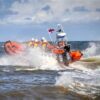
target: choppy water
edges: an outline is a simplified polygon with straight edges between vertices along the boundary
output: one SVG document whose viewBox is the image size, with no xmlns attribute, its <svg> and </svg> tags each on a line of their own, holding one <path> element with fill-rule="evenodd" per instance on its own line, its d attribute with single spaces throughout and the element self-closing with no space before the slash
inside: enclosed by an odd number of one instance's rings
<svg viewBox="0 0 100 100">
<path fill-rule="evenodd" d="M 54 55 L 47 54 L 42 51 L 39 49 L 28 49 L 24 54 L 16 56 L 10 56 L 4 55 L 2 51 L 1 53 L 2 55 L 0 59 L 0 100 L 90 100 L 94 99 L 96 100 L 100 100 L 100 66 L 98 65 L 94 65 L 95 68 L 88 67 L 87 65 L 82 64 L 82 65 L 79 63 L 72 64 L 68 67 L 62 67 L 56 62 L 55 57 L 51 57 Z M 94 56 L 99 56 L 100 45 L 96 43 L 91 43 L 93 44 L 88 45 L 90 43 L 87 43 L 87 45 L 88 46 L 83 49 L 84 54 L 89 57 L 89 55 Z M 89 49 L 88 47 L 89 45 Z M 38 52 L 38 56 L 37 54 Z"/>
</svg>

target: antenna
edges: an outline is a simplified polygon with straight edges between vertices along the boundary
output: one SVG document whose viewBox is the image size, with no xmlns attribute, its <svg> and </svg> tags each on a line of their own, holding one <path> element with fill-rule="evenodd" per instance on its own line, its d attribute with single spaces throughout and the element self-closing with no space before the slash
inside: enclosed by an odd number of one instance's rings
<svg viewBox="0 0 100 100">
<path fill-rule="evenodd" d="M 63 28 L 61 24 L 57 24 L 57 32 L 64 32 Z"/>
<path fill-rule="evenodd" d="M 56 38 L 56 42 L 61 41 L 66 41 L 67 43 L 68 40 L 65 32 L 64 31 L 64 30 L 61 24 L 57 24 L 57 31 Z"/>
</svg>

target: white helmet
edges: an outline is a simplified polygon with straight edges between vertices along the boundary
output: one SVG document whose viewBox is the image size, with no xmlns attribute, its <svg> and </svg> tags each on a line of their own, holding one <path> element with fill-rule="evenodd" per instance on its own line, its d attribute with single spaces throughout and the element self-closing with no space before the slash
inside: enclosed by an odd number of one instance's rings
<svg viewBox="0 0 100 100">
<path fill-rule="evenodd" d="M 36 39 L 33 38 L 30 40 L 34 41 Z"/>
<path fill-rule="evenodd" d="M 44 42 L 48 42 L 47 41 L 45 37 L 43 37 L 40 39 Z"/>
<path fill-rule="evenodd" d="M 43 42 L 47 42 L 46 38 Z"/>
<path fill-rule="evenodd" d="M 38 42 L 38 39 L 35 39 L 35 42 Z"/>
<path fill-rule="evenodd" d="M 45 39 L 45 37 L 42 37 L 41 40 L 44 41 Z"/>
</svg>

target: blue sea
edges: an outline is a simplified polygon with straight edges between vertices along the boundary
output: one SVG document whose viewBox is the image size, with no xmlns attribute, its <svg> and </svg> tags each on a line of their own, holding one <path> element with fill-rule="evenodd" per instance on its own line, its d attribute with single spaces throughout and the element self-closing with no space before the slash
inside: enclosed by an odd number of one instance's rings
<svg viewBox="0 0 100 100">
<path fill-rule="evenodd" d="M 88 63 L 87 64 L 88 60 L 84 63 L 78 62 L 73 63 L 68 66 L 62 66 L 56 61 L 56 57 L 53 55 L 49 53 L 45 52 L 39 48 L 27 48 L 27 50 L 22 54 L 14 55 L 11 56 L 6 54 L 3 47 L 4 43 L 0 42 L 0 100 L 100 100 L 100 41 L 70 41 L 69 43 L 71 47 L 72 50 L 81 50 L 84 55 L 83 58 L 86 59 L 93 58 L 93 61 Z"/>
</svg>

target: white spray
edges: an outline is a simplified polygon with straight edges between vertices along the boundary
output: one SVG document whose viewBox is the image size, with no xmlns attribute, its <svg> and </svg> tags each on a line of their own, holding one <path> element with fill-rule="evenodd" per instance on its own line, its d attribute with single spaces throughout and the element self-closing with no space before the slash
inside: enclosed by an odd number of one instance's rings
<svg viewBox="0 0 100 100">
<path fill-rule="evenodd" d="M 96 87 L 100 87 L 100 65 L 99 68 L 95 69 L 88 69 L 85 65 L 81 65 L 81 63 L 77 63 L 79 62 L 75 63 L 74 63 L 69 66 L 73 69 L 72 70 L 64 72 L 60 72 L 60 74 L 59 72 L 60 76 L 56 78 L 56 82 L 55 85 L 58 86 L 63 86 L 65 88 L 78 93 L 81 94 L 86 95 L 90 96 L 89 95 L 94 97 L 95 94 L 99 94 L 100 92 L 100 88 L 96 88 Z M 91 43 L 89 44 L 89 48 L 87 48 L 87 49 L 83 51 L 87 58 L 88 57 L 95 57 L 95 56 L 100 58 L 99 53 L 100 55 L 100 52 L 97 52 L 100 50 L 100 45 L 97 45 L 93 43 Z M 98 53 L 98 57 L 96 54 Z"/>
<path fill-rule="evenodd" d="M 42 69 L 47 70 L 45 69 L 50 70 L 48 69 L 53 70 L 57 70 L 61 69 L 61 68 L 58 63 L 54 55 L 50 53 L 45 52 L 43 49 L 39 48 L 30 48 L 28 47 L 23 53 L 16 55 L 11 55 L 13 56 L 9 55 L 6 55 L 0 58 L 0 65 L 7 66 L 5 65 L 17 66 L 21 66 L 19 67 L 24 69 L 26 65 L 28 68 L 30 67 L 34 69 Z"/>
</svg>

